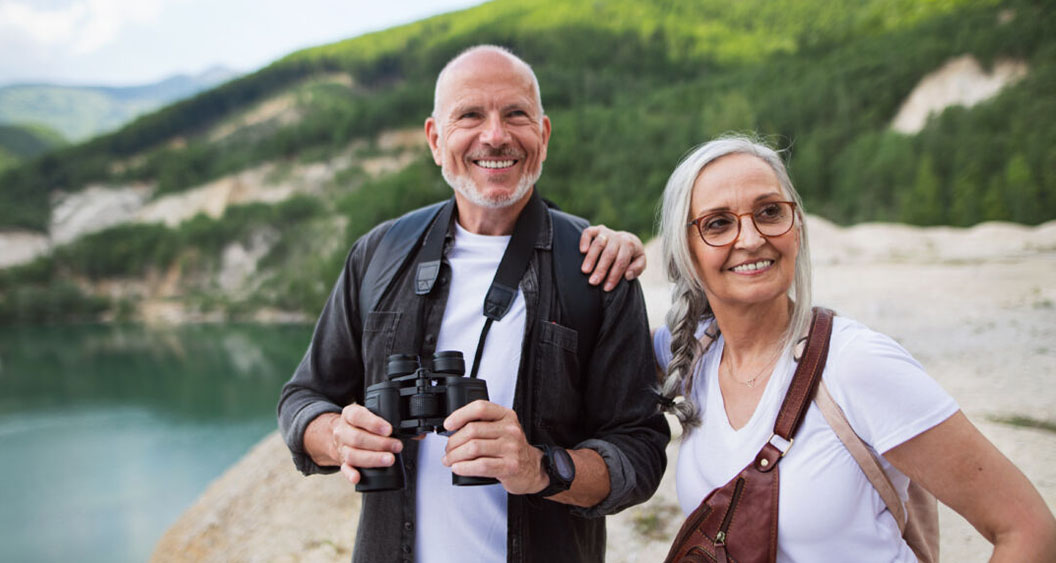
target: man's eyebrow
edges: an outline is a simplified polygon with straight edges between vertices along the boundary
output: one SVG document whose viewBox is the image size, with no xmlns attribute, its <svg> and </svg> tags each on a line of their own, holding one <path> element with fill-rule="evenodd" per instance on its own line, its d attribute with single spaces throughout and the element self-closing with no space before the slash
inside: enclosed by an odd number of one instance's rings
<svg viewBox="0 0 1056 563">
<path fill-rule="evenodd" d="M 456 104 L 453 109 L 455 114 L 458 115 L 473 111 L 481 111 L 483 107 L 479 104 L 473 103 L 466 103 L 462 104 Z"/>
<path fill-rule="evenodd" d="M 514 110 L 521 110 L 527 113 L 533 113 L 534 105 L 525 101 L 526 102 L 519 102 L 508 104 L 502 108 L 504 114 L 505 113 Z"/>
</svg>

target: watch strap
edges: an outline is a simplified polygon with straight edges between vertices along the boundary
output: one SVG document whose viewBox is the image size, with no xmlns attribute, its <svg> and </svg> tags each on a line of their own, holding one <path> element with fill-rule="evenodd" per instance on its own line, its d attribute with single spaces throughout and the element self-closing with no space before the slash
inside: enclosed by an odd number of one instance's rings
<svg viewBox="0 0 1056 563">
<path fill-rule="evenodd" d="M 549 478 L 549 484 L 542 490 L 534 495 L 541 497 L 548 497 L 568 490 L 571 486 L 571 480 L 565 481 L 561 476 L 556 465 L 555 455 L 562 455 L 566 456 L 574 471 L 574 466 L 568 452 L 557 446 L 543 445 L 535 446 L 543 451 L 542 463 L 543 469 Z M 574 472 L 572 478 L 574 481 Z"/>
</svg>

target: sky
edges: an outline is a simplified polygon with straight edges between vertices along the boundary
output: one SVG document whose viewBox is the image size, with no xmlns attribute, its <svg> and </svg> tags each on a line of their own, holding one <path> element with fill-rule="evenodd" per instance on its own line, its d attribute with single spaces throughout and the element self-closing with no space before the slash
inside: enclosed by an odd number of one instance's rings
<svg viewBox="0 0 1056 563">
<path fill-rule="evenodd" d="M 479 4 L 480 0 L 49 0 L 0 0 L 0 85 L 42 82 L 75 85 L 102 85 L 121 86 L 147 84 L 178 74 L 197 74 L 219 64 L 238 72 L 250 72 L 301 48 L 325 44 Z"/>
</svg>

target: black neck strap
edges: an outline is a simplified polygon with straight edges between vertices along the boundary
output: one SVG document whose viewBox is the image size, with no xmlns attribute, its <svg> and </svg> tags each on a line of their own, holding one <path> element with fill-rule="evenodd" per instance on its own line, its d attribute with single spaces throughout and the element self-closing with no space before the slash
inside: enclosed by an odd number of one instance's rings
<svg viewBox="0 0 1056 563">
<path fill-rule="evenodd" d="M 519 283 L 528 267 L 534 245 L 543 226 L 547 211 L 545 204 L 534 189 L 529 201 L 518 217 L 513 233 L 484 300 L 483 311 L 486 320 L 477 345 L 470 377 L 476 379 L 485 341 L 492 322 L 500 320 L 507 314 L 516 296 Z M 439 273 L 443 252 L 443 243 L 455 208 L 453 198 L 440 212 L 427 235 L 417 267 L 415 289 L 417 295 L 424 296 L 431 292 Z"/>
<path fill-rule="evenodd" d="M 415 293 L 420 296 L 425 296 L 431 292 L 439 274 L 445 237 L 450 225 L 455 208 L 455 199 L 452 198 L 443 206 L 431 226 L 422 244 L 423 248 L 416 268 L 415 281 Z"/>
</svg>

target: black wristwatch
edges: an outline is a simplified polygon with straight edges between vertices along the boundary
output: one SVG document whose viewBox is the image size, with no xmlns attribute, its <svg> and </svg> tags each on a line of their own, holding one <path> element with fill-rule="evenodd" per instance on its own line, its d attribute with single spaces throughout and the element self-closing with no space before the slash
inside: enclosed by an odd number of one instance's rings
<svg viewBox="0 0 1056 563">
<path fill-rule="evenodd" d="M 535 446 L 543 451 L 542 464 L 544 472 L 549 476 L 549 484 L 541 491 L 535 494 L 541 497 L 548 497 L 568 490 L 571 486 L 575 476 L 575 466 L 569 453 L 563 448 L 557 446 L 543 445 Z"/>
</svg>

